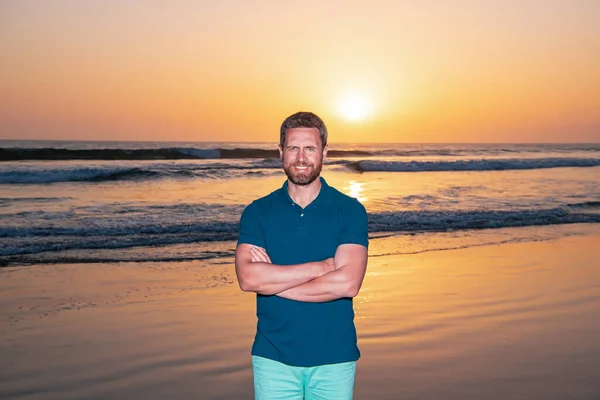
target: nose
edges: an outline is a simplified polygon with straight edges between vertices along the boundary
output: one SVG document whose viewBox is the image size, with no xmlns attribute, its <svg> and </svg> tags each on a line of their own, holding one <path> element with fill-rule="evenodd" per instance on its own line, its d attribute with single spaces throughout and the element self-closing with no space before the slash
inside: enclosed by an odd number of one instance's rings
<svg viewBox="0 0 600 400">
<path fill-rule="evenodd" d="M 302 150 L 298 152 L 297 158 L 299 161 L 303 161 L 307 160 L 307 157 L 305 152 L 302 148 Z"/>
</svg>

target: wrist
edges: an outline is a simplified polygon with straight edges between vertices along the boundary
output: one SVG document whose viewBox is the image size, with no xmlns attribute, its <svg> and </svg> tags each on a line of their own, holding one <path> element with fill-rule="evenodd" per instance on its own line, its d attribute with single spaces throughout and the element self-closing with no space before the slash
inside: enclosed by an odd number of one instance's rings
<svg viewBox="0 0 600 400">
<path fill-rule="evenodd" d="M 322 261 L 321 262 L 322 266 L 323 274 L 326 274 L 335 270 L 334 258 L 328 258 Z"/>
</svg>

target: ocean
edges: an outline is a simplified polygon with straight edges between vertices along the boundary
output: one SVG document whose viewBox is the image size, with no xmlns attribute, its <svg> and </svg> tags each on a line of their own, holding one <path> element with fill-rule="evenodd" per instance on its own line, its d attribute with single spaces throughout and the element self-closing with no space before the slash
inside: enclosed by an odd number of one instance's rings
<svg viewBox="0 0 600 400">
<path fill-rule="evenodd" d="M 276 143 L 124 142 L 50 141 L 6 141 L 0 141 L 0 266 L 21 266 L 57 263 L 176 262 L 202 259 L 216 264 L 233 256 L 240 214 L 248 203 L 281 187 L 286 178 L 281 168 Z M 552 229 L 507 230 L 502 236 L 503 228 L 563 226 L 567 224 L 600 224 L 600 144 L 331 144 L 322 174 L 329 184 L 362 202 L 369 213 L 370 256 L 416 253 L 447 248 L 460 248 L 502 242 L 546 240 L 555 233 Z"/>
</svg>

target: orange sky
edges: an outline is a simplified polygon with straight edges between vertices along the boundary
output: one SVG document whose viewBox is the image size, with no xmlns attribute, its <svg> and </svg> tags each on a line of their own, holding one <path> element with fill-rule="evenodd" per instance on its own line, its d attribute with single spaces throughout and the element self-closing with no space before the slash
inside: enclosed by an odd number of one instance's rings
<svg viewBox="0 0 600 400">
<path fill-rule="evenodd" d="M 279 125 L 286 116 L 298 110 L 311 110 L 322 116 L 329 128 L 332 142 L 600 142 L 600 0 L 483 1 L 301 1 L 186 1 L 56 0 L 52 1 L 4 0 L 0 4 L 0 139 L 243 141 L 277 141 Z M 340 113 L 339 106 L 351 92 L 365 104 L 366 117 L 356 122 Z"/>
</svg>

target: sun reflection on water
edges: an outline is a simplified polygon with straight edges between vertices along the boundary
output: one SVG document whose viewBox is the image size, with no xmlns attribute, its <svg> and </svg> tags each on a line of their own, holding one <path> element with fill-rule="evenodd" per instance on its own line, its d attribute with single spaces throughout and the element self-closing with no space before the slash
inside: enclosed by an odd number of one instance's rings
<svg viewBox="0 0 600 400">
<path fill-rule="evenodd" d="M 349 183 L 347 187 L 346 186 L 346 191 L 348 195 L 355 198 L 362 203 L 366 202 L 368 197 L 364 196 L 364 183 L 360 182 L 353 181 L 349 181 Z"/>
</svg>

